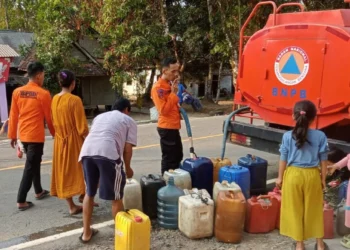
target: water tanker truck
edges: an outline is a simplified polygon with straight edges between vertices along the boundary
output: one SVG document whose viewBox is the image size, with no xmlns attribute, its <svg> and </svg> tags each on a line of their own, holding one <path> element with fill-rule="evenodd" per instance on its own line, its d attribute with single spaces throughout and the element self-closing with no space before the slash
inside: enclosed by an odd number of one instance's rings
<svg viewBox="0 0 350 250">
<path fill-rule="evenodd" d="M 329 140 L 329 145 L 334 145 L 350 153 L 350 10 L 345 9 L 318 11 L 304 11 L 304 6 L 299 3 L 286 3 L 277 7 L 273 1 L 265 1 L 257 4 L 242 27 L 240 34 L 239 61 L 234 104 L 234 111 L 223 128 L 229 133 L 226 141 L 271 153 L 277 154 L 283 133 L 294 126 L 292 115 L 293 106 L 298 100 L 308 99 L 316 105 L 318 111 L 317 117 L 311 127 L 324 131 Z M 265 5 L 272 6 L 272 11 L 264 28 L 256 32 L 251 36 L 245 36 L 247 26 L 259 8 Z M 281 13 L 281 9 L 292 5 L 300 10 L 292 13 Z"/>
</svg>

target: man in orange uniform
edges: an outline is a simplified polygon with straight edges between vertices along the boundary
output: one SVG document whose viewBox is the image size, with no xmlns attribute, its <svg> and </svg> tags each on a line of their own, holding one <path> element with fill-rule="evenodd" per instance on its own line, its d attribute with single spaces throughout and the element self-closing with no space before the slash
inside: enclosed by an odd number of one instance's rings
<svg viewBox="0 0 350 250">
<path fill-rule="evenodd" d="M 51 118 L 51 98 L 50 93 L 42 88 L 44 81 L 44 67 L 40 62 L 35 62 L 28 65 L 27 71 L 29 79 L 28 84 L 18 88 L 13 92 L 8 131 L 8 138 L 11 139 L 11 146 L 15 148 L 18 137 L 22 141 L 27 157 L 21 183 L 19 189 L 17 200 L 17 205 L 19 210 L 23 211 L 33 206 L 33 203 L 26 200 L 27 195 L 33 183 L 37 201 L 49 195 L 49 191 L 42 189 L 40 171 L 45 138 L 44 119 L 49 127 L 51 135 L 54 136 L 54 130 Z M 17 128 L 19 133 L 17 134 Z"/>
<path fill-rule="evenodd" d="M 183 148 L 179 130 L 181 128 L 180 117 L 178 92 L 177 82 L 179 75 L 179 70 L 180 66 L 176 60 L 172 58 L 166 58 L 162 64 L 162 74 L 152 89 L 151 94 L 152 99 L 158 111 L 158 125 L 157 129 L 159 134 L 162 154 L 161 170 L 162 174 L 170 169 L 177 169 L 182 161 L 183 155 Z"/>
</svg>

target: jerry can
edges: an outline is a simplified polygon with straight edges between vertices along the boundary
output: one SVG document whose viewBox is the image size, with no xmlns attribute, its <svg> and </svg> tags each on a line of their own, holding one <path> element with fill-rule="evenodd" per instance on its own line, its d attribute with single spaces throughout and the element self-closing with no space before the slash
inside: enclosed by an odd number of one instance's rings
<svg viewBox="0 0 350 250">
<path fill-rule="evenodd" d="M 213 199 L 216 205 L 217 203 L 217 197 L 220 191 L 226 191 L 241 192 L 241 187 L 240 189 L 239 185 L 234 182 L 230 183 L 226 180 L 225 180 L 220 183 L 221 182 L 216 182 L 213 189 Z"/>
<path fill-rule="evenodd" d="M 268 195 L 269 195 L 273 198 L 272 202 L 275 203 L 276 203 L 277 208 L 276 225 L 276 229 L 279 229 L 280 227 L 280 218 L 281 202 L 281 192 L 278 188 L 274 188 L 273 191 L 268 193 Z"/>
<path fill-rule="evenodd" d="M 332 207 L 328 204 L 326 203 L 324 206 L 323 213 L 324 211 L 324 239 L 333 239 L 334 237 L 334 223 L 333 219 L 334 211 Z"/>
<path fill-rule="evenodd" d="M 200 190 L 196 189 L 188 190 L 184 190 L 185 194 L 179 198 L 179 230 L 186 236 L 191 239 L 197 239 L 201 238 L 210 237 L 213 235 L 214 217 L 214 203 L 209 194 L 205 189 Z"/>
<path fill-rule="evenodd" d="M 167 185 L 159 190 L 157 196 L 157 219 L 159 226 L 168 229 L 178 229 L 178 217 L 179 213 L 178 212 L 179 208 L 178 203 L 179 197 L 184 195 L 184 191 L 181 189 L 175 186 L 173 177 L 170 177 Z"/>
<path fill-rule="evenodd" d="M 183 190 L 186 189 L 192 189 L 192 184 L 191 177 L 190 173 L 184 170 L 180 169 L 176 169 L 174 170 L 170 169 L 169 171 L 165 171 L 163 176 L 166 182 L 168 181 L 169 177 L 173 177 L 174 179 L 175 186 Z"/>
<path fill-rule="evenodd" d="M 119 212 L 116 217 L 115 222 L 115 249 L 126 250 L 150 250 L 151 232 L 151 223 L 149 217 L 140 211 L 135 209 L 130 210 L 126 210 L 126 212 Z"/>
<path fill-rule="evenodd" d="M 141 211 L 143 211 L 142 202 L 142 195 L 141 186 L 139 182 L 135 179 L 127 179 L 124 191 L 123 201 L 124 209 L 137 209 Z"/>
<path fill-rule="evenodd" d="M 213 172 L 213 183 L 215 184 L 219 179 L 219 172 L 222 167 L 227 166 L 231 166 L 232 164 L 232 162 L 227 158 L 222 159 L 220 158 L 211 158 L 211 160 L 213 164 L 214 167 Z"/>
<path fill-rule="evenodd" d="M 142 193 L 142 198 L 143 212 L 147 215 L 148 215 L 150 219 L 153 219 L 157 217 L 157 194 L 160 188 L 164 187 L 166 185 L 165 181 L 161 175 L 158 175 L 150 174 L 141 177 L 140 181 Z"/>
<path fill-rule="evenodd" d="M 243 236 L 243 232 L 245 220 L 246 210 L 246 200 L 242 192 L 240 191 L 225 190 L 219 192 L 217 199 L 217 204 L 215 218 L 215 236 L 217 240 L 222 242 L 229 243 L 237 244 L 241 242 Z"/>
<path fill-rule="evenodd" d="M 343 236 L 348 235 L 350 234 L 350 228 L 346 227 L 345 224 L 345 214 L 346 208 L 345 210 L 346 205 L 345 200 L 342 200 L 337 210 L 336 221 L 336 227 L 337 233 L 339 236 Z"/>
<path fill-rule="evenodd" d="M 278 209 L 276 203 L 272 203 L 273 199 L 270 195 L 264 195 L 259 197 L 253 196 L 248 200 L 247 207 L 247 211 L 245 223 L 245 228 L 246 232 L 251 233 L 267 233 L 273 231 L 275 228 Z"/>
<path fill-rule="evenodd" d="M 242 157 L 238 159 L 238 165 L 239 165 L 246 168 L 250 171 L 250 194 L 253 195 L 257 195 L 266 194 L 266 190 L 267 172 L 268 163 L 266 160 L 256 156 L 250 155 L 252 154 L 248 154 L 244 157 Z"/>
<path fill-rule="evenodd" d="M 202 189 L 206 189 L 210 195 L 212 195 L 213 187 L 213 165 L 212 161 L 208 158 L 204 157 L 198 157 L 194 159 L 188 158 L 183 161 L 183 165 L 180 168 L 190 173 L 192 182 L 192 186 L 193 188 Z"/>
<path fill-rule="evenodd" d="M 225 180 L 229 183 L 230 183 L 234 182 L 238 184 L 242 191 L 246 199 L 249 199 L 250 195 L 250 173 L 248 169 L 244 167 L 237 165 L 233 165 L 231 166 L 227 166 L 223 167 L 220 169 L 219 178 L 219 182 L 221 182 Z"/>
</svg>

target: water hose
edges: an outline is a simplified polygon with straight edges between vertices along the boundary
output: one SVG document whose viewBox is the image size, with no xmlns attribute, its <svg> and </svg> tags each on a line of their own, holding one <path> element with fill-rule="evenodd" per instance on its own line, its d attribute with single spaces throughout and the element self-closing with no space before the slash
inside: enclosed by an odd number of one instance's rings
<svg viewBox="0 0 350 250">
<path fill-rule="evenodd" d="M 190 156 L 192 159 L 196 159 L 197 157 L 196 152 L 195 154 L 193 144 L 192 133 L 191 128 L 188 116 L 185 110 L 181 107 L 180 108 L 180 112 L 185 122 L 187 133 L 190 143 Z"/>
<path fill-rule="evenodd" d="M 228 128 L 230 124 L 232 117 L 241 112 L 247 110 L 251 108 L 247 106 L 234 111 L 230 114 L 229 115 L 226 119 L 224 125 L 223 139 L 222 143 L 221 154 L 221 160 L 223 160 L 225 155 L 226 146 L 226 142 L 227 138 Z"/>
</svg>

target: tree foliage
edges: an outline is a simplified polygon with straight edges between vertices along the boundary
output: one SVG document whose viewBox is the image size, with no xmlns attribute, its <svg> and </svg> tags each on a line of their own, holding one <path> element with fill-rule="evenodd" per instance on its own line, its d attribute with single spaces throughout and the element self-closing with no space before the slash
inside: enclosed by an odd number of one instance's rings
<svg viewBox="0 0 350 250">
<path fill-rule="evenodd" d="M 187 79 L 198 79 L 203 82 L 209 71 L 230 65 L 234 74 L 237 61 L 237 54 L 240 28 L 252 10 L 259 0 L 88 0 L 0 0 L 0 28 L 35 32 L 35 46 L 37 58 L 45 63 L 48 73 L 46 83 L 49 88 L 54 90 L 57 86 L 56 81 L 56 73 L 63 68 L 79 69 L 79 61 L 70 54 L 74 42 L 78 42 L 82 36 L 90 34 L 91 30 L 97 31 L 98 35 L 94 37 L 102 44 L 104 59 L 104 66 L 111 75 L 111 83 L 122 93 L 123 83 L 132 79 L 144 84 L 145 80 L 142 71 L 146 69 L 153 69 L 151 78 L 145 81 L 151 81 L 155 76 L 155 68 L 158 67 L 162 58 L 169 55 L 176 56 L 183 66 L 184 71 L 182 75 Z M 314 0 L 302 0 L 308 10 L 320 10 L 349 7 L 343 0 L 328 1 Z M 251 34 L 265 25 L 270 9 L 262 7 L 247 28 L 247 34 Z M 275 0 L 277 5 L 288 2 L 293 0 Z M 295 7 L 286 8 L 286 11 L 295 11 Z"/>
</svg>

